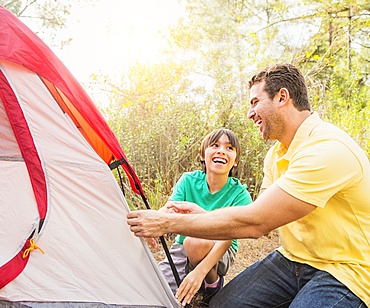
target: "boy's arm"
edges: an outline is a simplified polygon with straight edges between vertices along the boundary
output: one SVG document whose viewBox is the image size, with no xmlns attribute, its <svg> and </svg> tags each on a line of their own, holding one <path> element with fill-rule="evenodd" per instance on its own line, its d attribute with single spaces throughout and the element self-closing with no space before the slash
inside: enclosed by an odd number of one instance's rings
<svg viewBox="0 0 370 308">
<path fill-rule="evenodd" d="M 186 276 L 180 285 L 175 295 L 178 300 L 183 303 L 189 303 L 195 294 L 201 286 L 203 281 L 212 268 L 212 267 L 216 265 L 221 258 L 229 248 L 231 244 L 232 240 L 225 240 L 223 241 L 216 241 L 214 245 L 210 251 L 202 261 Z"/>
<path fill-rule="evenodd" d="M 204 259 L 197 265 L 193 271 L 197 271 L 197 274 L 204 276 L 203 277 L 202 281 L 204 278 L 214 265 L 218 263 L 218 262 L 229 248 L 232 242 L 232 240 L 227 240 L 223 241 L 216 241 L 214 246 L 213 247 Z"/>
</svg>

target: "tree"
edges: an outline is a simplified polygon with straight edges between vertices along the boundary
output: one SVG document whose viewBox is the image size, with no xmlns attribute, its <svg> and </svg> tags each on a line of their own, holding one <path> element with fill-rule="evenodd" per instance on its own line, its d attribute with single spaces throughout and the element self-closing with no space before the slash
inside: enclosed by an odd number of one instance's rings
<svg viewBox="0 0 370 308">
<path fill-rule="evenodd" d="M 370 5 L 364 1 L 358 1 L 354 3 L 350 1 L 332 1 L 323 3 L 315 2 L 318 10 L 317 18 L 320 22 L 318 30 L 311 40 L 305 53 L 301 54 L 299 64 L 307 70 L 310 89 L 314 109 L 319 111 L 324 118 L 336 124 L 350 133 L 354 139 L 370 154 L 369 139 L 370 135 L 365 125 L 370 119 L 370 108 L 367 97 L 370 93 L 370 75 L 369 62 L 370 42 L 369 38 L 370 28 Z"/>
<path fill-rule="evenodd" d="M 6 8 L 11 11 L 20 19 L 27 23 L 33 23 L 33 30 L 35 33 L 39 33 L 51 28 L 56 29 L 64 27 L 66 20 L 66 16 L 69 14 L 70 4 L 68 1 L 51 1 L 45 0 L 41 1 L 31 0 L 0 0 L 0 4 Z"/>
<path fill-rule="evenodd" d="M 95 81 L 112 95 L 110 105 L 101 104 L 101 108 L 124 148 L 126 154 L 141 179 L 152 202 L 161 206 L 182 173 L 199 167 L 197 156 L 201 139 L 210 131 L 216 128 L 225 127 L 233 130 L 241 141 L 242 153 L 238 174 L 241 181 L 247 184 L 252 195 L 257 196 L 262 179 L 263 158 L 271 143 L 265 143 L 247 116 L 249 106 L 247 81 L 257 69 L 279 62 L 290 62 L 300 67 L 306 76 L 313 108 L 323 117 L 345 129 L 370 153 L 370 133 L 367 129 L 370 115 L 368 97 L 370 93 L 369 76 L 369 5 L 363 0 L 354 3 L 343 1 L 317 1 L 307 0 L 297 3 L 291 0 L 280 1 L 210 0 L 187 0 L 186 5 L 186 15 L 170 31 L 169 46 L 155 65 L 133 65 L 119 81 L 113 81 L 107 76 L 101 76 Z"/>
<path fill-rule="evenodd" d="M 41 0 L 0 0 L 0 4 L 12 12 L 34 32 L 40 37 L 46 41 L 48 46 L 61 48 L 70 42 L 72 38 L 61 39 L 57 37 L 58 30 L 66 27 L 68 17 L 70 14 L 72 8 L 81 5 L 90 5 L 98 0 L 65 0 L 61 1 Z"/>
</svg>

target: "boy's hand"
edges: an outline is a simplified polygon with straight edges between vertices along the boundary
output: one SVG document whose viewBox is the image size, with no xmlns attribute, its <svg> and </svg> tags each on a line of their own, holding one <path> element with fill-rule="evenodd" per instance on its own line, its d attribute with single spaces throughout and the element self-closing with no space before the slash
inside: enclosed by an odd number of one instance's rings
<svg viewBox="0 0 370 308">
<path fill-rule="evenodd" d="M 190 214 L 203 213 L 208 212 L 202 208 L 198 205 L 194 203 L 190 202 L 182 201 L 168 201 L 165 206 L 168 210 L 172 210 L 173 212 L 183 214 Z"/>
<path fill-rule="evenodd" d="M 187 275 L 182 282 L 176 292 L 175 296 L 180 303 L 184 306 L 187 304 L 190 304 L 191 301 L 194 296 L 200 288 L 204 278 L 202 275 L 197 274 L 195 270 L 194 270 L 187 274 Z"/>
<path fill-rule="evenodd" d="M 152 238 L 148 237 L 149 238 L 144 238 L 147 244 L 156 251 L 160 250 L 159 249 L 158 243 L 156 238 Z"/>
<path fill-rule="evenodd" d="M 175 213 L 175 211 L 172 206 L 168 206 L 171 205 L 173 201 L 167 201 L 165 205 L 158 210 L 159 211 L 165 213 Z"/>
</svg>

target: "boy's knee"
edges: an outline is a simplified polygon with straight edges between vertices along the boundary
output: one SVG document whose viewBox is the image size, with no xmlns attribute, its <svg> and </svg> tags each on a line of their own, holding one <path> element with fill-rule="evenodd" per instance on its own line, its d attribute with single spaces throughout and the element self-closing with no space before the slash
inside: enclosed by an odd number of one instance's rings
<svg viewBox="0 0 370 308">
<path fill-rule="evenodd" d="M 203 257 L 209 253 L 209 252 L 212 248 L 214 244 L 215 243 L 211 240 L 200 239 L 198 238 L 186 237 L 183 243 L 184 247 L 185 250 L 188 256 L 194 255 L 194 254 L 198 255 L 202 255 L 202 257 Z"/>
</svg>

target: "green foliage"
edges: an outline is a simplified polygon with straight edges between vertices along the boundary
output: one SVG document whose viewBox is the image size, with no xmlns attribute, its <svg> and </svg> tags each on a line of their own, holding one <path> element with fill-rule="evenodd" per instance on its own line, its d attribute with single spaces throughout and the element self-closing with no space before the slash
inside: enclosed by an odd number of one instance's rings
<svg viewBox="0 0 370 308">
<path fill-rule="evenodd" d="M 302 68 L 306 70 L 306 73 L 314 110 L 318 111 L 324 119 L 337 125 L 346 131 L 369 153 L 369 140 L 370 134 L 367 128 L 370 114 L 368 99 L 370 93 L 369 80 L 370 71 L 369 64 L 370 41 L 369 36 L 370 30 L 369 5 L 362 0 L 355 3 L 333 1 L 322 3 L 316 3 L 321 12 L 319 29 L 307 44 L 305 54 L 302 53 L 298 62 Z"/>
<path fill-rule="evenodd" d="M 41 38 L 46 38 L 48 42 L 49 47 L 54 46 L 62 46 L 68 44 L 70 40 L 70 38 L 63 41 L 57 37 L 58 31 L 66 26 L 66 22 L 71 8 L 71 0 L 59 1 L 37 0 L 39 1 L 31 0 L 18 0 L 12 1 L 0 0 L 0 4 L 12 12 L 23 22 L 27 25 Z M 81 0 L 75 0 L 75 2 L 79 2 Z"/>
<path fill-rule="evenodd" d="M 171 31 L 168 48 L 155 66 L 134 65 L 119 82 L 110 81 L 108 77 L 104 77 L 106 89 L 112 93 L 110 106 L 104 108 L 104 114 L 118 137 L 131 164 L 139 176 L 153 208 L 157 208 L 164 204 L 174 185 L 183 172 L 200 168 L 198 154 L 201 141 L 208 132 L 216 128 L 225 127 L 233 130 L 239 138 L 242 146 L 242 155 L 237 175 L 247 186 L 253 197 L 257 196 L 262 179 L 263 158 L 271 144 L 263 141 L 259 132 L 248 118 L 248 81 L 256 69 L 280 62 L 290 62 L 299 66 L 305 74 L 313 107 L 323 118 L 344 129 L 370 154 L 369 118 L 370 114 L 368 99 L 370 92 L 369 67 L 370 43 L 370 5 L 363 0 L 354 3 L 349 1 L 279 1 L 207 0 L 187 0 L 186 5 L 186 15 Z"/>
<path fill-rule="evenodd" d="M 32 20 L 33 23 L 39 25 L 32 28 L 40 30 L 33 30 L 38 33 L 42 28 L 61 28 L 65 26 L 66 16 L 69 14 L 70 4 L 68 1 L 49 1 L 45 0 L 37 1 L 24 0 L 8 1 L 0 0 L 0 5 L 13 12 L 16 16 L 22 20 Z"/>
<path fill-rule="evenodd" d="M 370 6 L 368 1 L 306 0 L 298 2 L 290 0 L 279 1 L 209 0 L 187 0 L 182 2 L 186 10 L 184 17 L 170 29 L 169 46 L 155 65 L 135 64 L 117 81 L 105 76 L 95 76 L 96 87 L 110 94 L 110 103 L 101 104 L 100 108 L 119 140 L 131 164 L 140 178 L 150 204 L 154 209 L 162 206 L 170 195 L 171 189 L 183 172 L 200 168 L 198 156 L 201 141 L 206 134 L 216 128 L 225 127 L 233 130 L 240 139 L 242 152 L 236 175 L 246 184 L 253 197 L 257 196 L 262 180 L 263 159 L 271 143 L 263 142 L 259 132 L 248 118 L 248 80 L 257 69 L 280 62 L 294 63 L 305 73 L 313 110 L 318 111 L 323 118 L 344 129 L 370 154 L 370 134 L 369 130 L 370 110 L 368 99 L 370 92 Z M 48 36 L 57 33 L 52 31 L 64 26 L 71 7 L 71 1 L 32 1 L 24 0 L 4 2 L 0 0 L 0 4 L 4 5 L 24 21 L 33 20 L 35 31 Z M 123 174 L 124 188 L 130 208 L 143 207 L 141 197 L 132 193 Z M 85 4 L 92 3 L 96 0 L 83 0 Z"/>
</svg>

